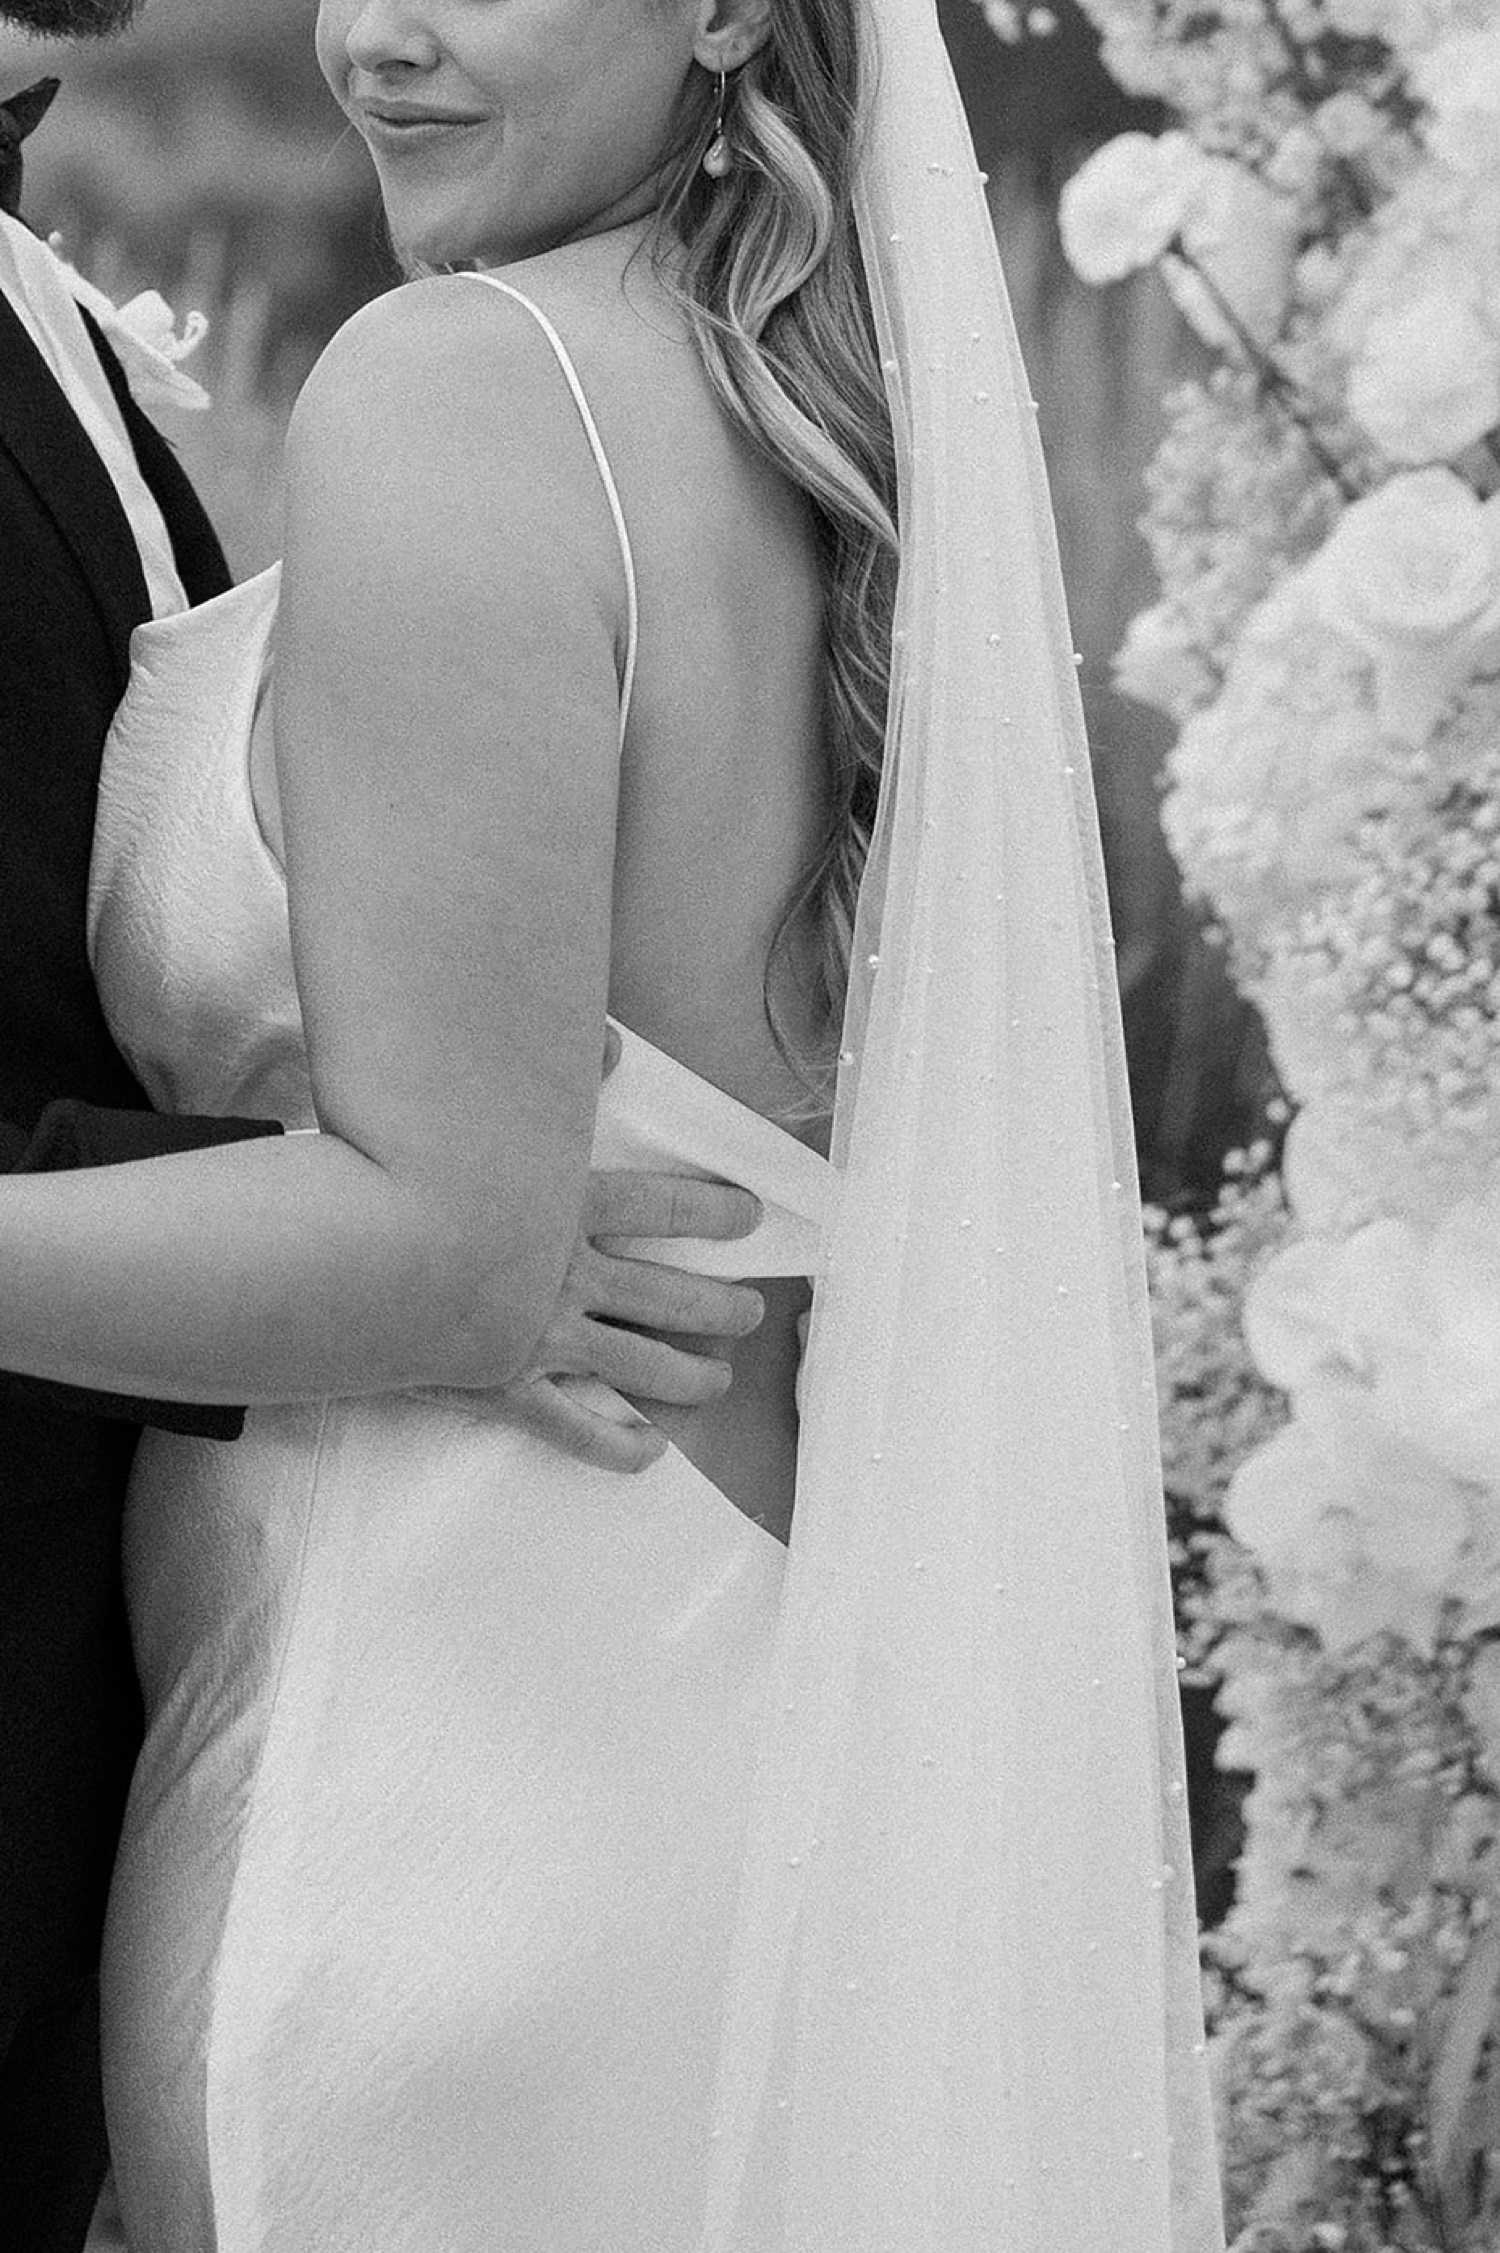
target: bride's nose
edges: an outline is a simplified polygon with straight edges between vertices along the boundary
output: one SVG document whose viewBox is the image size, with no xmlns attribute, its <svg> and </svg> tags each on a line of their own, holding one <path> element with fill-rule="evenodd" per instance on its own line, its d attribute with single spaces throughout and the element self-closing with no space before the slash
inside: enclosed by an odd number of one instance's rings
<svg viewBox="0 0 1500 2253">
<path fill-rule="evenodd" d="M 438 59 L 438 43 L 432 33 L 421 0 L 363 0 L 352 15 L 344 35 L 344 46 L 350 64 L 356 69 L 374 74 L 402 66 L 431 69 Z"/>
</svg>

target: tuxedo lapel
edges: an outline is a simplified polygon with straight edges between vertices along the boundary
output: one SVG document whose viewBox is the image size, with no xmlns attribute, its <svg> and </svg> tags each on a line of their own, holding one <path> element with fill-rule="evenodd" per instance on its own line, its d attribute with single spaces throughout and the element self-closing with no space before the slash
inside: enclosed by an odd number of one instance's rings
<svg viewBox="0 0 1500 2253">
<path fill-rule="evenodd" d="M 129 668 L 129 639 L 134 626 L 150 615 L 150 601 L 136 543 L 114 483 L 8 298 L 0 291 L 0 439 L 43 502 L 84 577 L 106 629 L 123 690 Z"/>
<path fill-rule="evenodd" d="M 226 591 L 232 579 L 216 534 L 172 448 L 134 401 L 125 373 L 94 317 L 83 307 L 82 316 L 122 416 L 141 471 L 156 500 L 166 524 L 180 578 L 190 604 L 196 606 Z"/>
</svg>

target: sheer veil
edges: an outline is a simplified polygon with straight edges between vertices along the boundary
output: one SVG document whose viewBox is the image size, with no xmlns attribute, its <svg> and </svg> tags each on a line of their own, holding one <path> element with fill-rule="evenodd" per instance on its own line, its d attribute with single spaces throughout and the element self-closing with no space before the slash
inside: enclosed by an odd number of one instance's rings
<svg viewBox="0 0 1500 2253">
<path fill-rule="evenodd" d="M 873 69 L 858 218 L 900 447 L 903 546 L 886 781 L 860 915 L 834 1134 L 842 1184 L 809 1338 L 796 1518 L 763 1731 L 720 2060 L 705 2253 L 1216 2253 L 1224 2242 L 1206 2084 L 1148 1321 L 1112 954 L 1079 699 L 1033 405 L 1011 324 L 980 178 L 930 0 L 864 0 Z"/>
</svg>

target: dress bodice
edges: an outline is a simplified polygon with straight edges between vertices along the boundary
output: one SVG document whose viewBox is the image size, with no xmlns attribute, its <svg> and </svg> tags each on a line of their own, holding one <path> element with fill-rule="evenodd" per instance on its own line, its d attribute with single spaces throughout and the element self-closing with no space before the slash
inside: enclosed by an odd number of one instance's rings
<svg viewBox="0 0 1500 2253">
<path fill-rule="evenodd" d="M 250 747 L 258 705 L 271 670 L 280 571 L 276 567 L 208 604 L 140 627 L 132 644 L 132 679 L 104 752 L 90 889 L 88 941 L 101 999 L 116 1041 L 153 1101 L 165 1110 L 276 1118 L 292 1129 L 317 1126 L 293 967 L 284 874 L 258 823 L 250 779 Z M 602 1168 L 648 1167 L 724 1178 L 759 1196 L 766 1212 L 754 1235 L 726 1244 L 680 1241 L 649 1247 L 662 1260 L 724 1275 L 812 1274 L 833 1173 L 815 1152 L 622 1026 L 622 1055 L 601 1091 L 593 1159 Z"/>
<path fill-rule="evenodd" d="M 249 746 L 259 697 L 267 681 L 280 573 L 277 566 L 209 604 L 136 631 L 130 685 L 106 744 L 97 811 L 89 899 L 89 945 L 96 981 L 114 1037 L 157 1107 L 168 1111 L 278 1118 L 290 1128 L 315 1125 L 292 963 L 283 876 L 257 824 L 249 778 Z"/>
</svg>

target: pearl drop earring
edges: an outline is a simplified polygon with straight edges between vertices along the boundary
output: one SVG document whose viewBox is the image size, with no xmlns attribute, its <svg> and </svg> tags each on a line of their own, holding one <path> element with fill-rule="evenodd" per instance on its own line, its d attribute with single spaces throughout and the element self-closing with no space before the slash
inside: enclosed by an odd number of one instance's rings
<svg viewBox="0 0 1500 2253">
<path fill-rule="evenodd" d="M 727 74 L 721 67 L 718 74 L 718 97 L 714 133 L 702 159 L 702 169 L 711 179 L 721 179 L 731 170 L 732 158 L 724 130 L 727 90 Z"/>
</svg>

